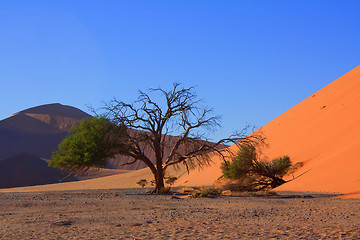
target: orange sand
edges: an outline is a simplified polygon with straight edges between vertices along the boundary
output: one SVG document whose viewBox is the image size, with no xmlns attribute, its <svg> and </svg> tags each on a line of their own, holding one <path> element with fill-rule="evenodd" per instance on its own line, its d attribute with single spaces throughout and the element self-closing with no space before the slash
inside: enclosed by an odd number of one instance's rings
<svg viewBox="0 0 360 240">
<path fill-rule="evenodd" d="M 336 192 L 350 194 L 343 197 L 360 197 L 360 161 L 359 156 L 360 142 L 360 65 L 298 104 L 263 127 L 262 130 L 266 137 L 270 147 L 264 153 L 270 158 L 286 155 L 290 156 L 293 162 L 305 162 L 305 165 L 293 175 L 300 176 L 292 181 L 279 187 L 278 190 L 295 191 Z M 183 179 L 182 183 L 188 181 L 187 185 L 210 184 L 221 175 L 219 168 L 219 159 L 213 166 L 200 172 L 194 172 Z"/>
<path fill-rule="evenodd" d="M 0 189 L 0 192 L 23 192 L 46 191 L 68 191 L 73 190 L 96 189 L 110 189 L 125 188 L 129 188 L 140 187 L 135 183 L 139 180 L 144 178 L 150 180 L 152 176 L 151 171 L 147 169 L 142 169 L 137 171 L 132 171 L 128 173 L 120 174 L 98 178 L 80 181 L 72 182 L 60 183 L 43 185 L 24 187 L 10 188 Z"/>
</svg>

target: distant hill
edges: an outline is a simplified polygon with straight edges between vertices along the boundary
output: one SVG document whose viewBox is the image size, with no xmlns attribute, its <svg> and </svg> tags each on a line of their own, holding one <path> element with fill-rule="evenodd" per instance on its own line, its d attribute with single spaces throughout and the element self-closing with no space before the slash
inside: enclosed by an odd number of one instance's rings
<svg viewBox="0 0 360 240">
<path fill-rule="evenodd" d="M 26 153 L 43 158 L 50 159 L 52 151 L 56 150 L 58 145 L 62 140 L 68 134 L 71 127 L 82 118 L 89 117 L 90 115 L 76 108 L 59 104 L 48 104 L 21 111 L 1 121 L 0 122 L 0 161 L 19 154 Z"/>
<path fill-rule="evenodd" d="M 21 111 L 1 121 L 0 122 L 0 187 L 27 186 L 41 184 L 56 183 L 65 176 L 57 170 L 49 167 L 44 159 L 50 159 L 52 152 L 56 150 L 58 145 L 69 133 L 69 129 L 82 118 L 90 117 L 90 115 L 76 108 L 55 103 L 39 106 Z M 77 180 L 73 176 L 65 180 L 70 181 Z"/>
</svg>

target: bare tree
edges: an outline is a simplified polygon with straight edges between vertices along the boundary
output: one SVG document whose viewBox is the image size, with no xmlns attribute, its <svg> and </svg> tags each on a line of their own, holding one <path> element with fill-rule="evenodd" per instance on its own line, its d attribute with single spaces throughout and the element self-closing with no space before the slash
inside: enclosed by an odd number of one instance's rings
<svg viewBox="0 0 360 240">
<path fill-rule="evenodd" d="M 129 140 L 130 148 L 128 155 L 133 160 L 124 164 L 132 164 L 138 161 L 143 161 L 150 169 L 154 176 L 155 182 L 155 192 L 158 193 L 164 188 L 164 178 L 166 170 L 171 166 L 179 166 L 179 164 L 184 164 L 188 171 L 193 168 L 205 166 L 211 164 L 211 157 L 216 154 L 225 159 L 230 154 L 229 149 L 224 145 L 233 144 L 241 145 L 242 143 L 253 144 L 259 143 L 265 141 L 261 134 L 253 134 L 246 136 L 244 131 L 234 134 L 228 138 L 222 139 L 215 143 L 210 143 L 204 133 L 206 131 L 212 131 L 220 126 L 219 121 L 219 117 L 212 115 L 212 110 L 203 106 L 203 101 L 197 98 L 193 87 L 187 88 L 183 88 L 179 83 L 174 83 L 173 88 L 169 91 L 159 88 L 149 90 L 149 94 L 139 90 L 138 99 L 132 105 L 115 99 L 106 104 L 104 108 L 107 113 L 107 117 L 114 123 L 121 126 L 125 126 L 129 131 Z M 176 141 L 172 146 L 165 144 L 166 138 L 169 134 L 179 136 Z M 154 158 L 144 153 L 146 148 L 150 148 L 154 155 L 155 162 L 150 161 Z M 159 97 L 164 99 L 155 101 Z"/>
</svg>

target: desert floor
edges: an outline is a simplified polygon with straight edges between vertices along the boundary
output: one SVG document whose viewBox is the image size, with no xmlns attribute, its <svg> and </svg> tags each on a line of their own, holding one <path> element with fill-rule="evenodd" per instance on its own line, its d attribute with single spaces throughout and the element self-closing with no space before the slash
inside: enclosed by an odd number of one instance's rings
<svg viewBox="0 0 360 240">
<path fill-rule="evenodd" d="M 338 199 L 329 195 L 282 192 L 278 196 L 264 197 L 239 197 L 223 196 L 219 198 L 191 198 L 171 199 L 171 195 L 154 195 L 144 194 L 142 189 L 121 189 L 117 190 L 101 190 L 60 192 L 20 193 L 0 193 L 0 239 L 360 239 L 360 199 Z"/>
</svg>

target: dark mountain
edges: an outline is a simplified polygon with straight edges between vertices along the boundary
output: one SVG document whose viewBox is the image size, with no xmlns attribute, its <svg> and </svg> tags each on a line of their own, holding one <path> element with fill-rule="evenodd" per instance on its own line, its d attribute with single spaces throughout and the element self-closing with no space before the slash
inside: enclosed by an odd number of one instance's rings
<svg viewBox="0 0 360 240">
<path fill-rule="evenodd" d="M 33 155 L 27 154 L 20 154 L 4 160 L 0 162 L 0 188 L 18 187 L 27 186 L 55 183 L 59 182 L 64 176 L 56 169 L 48 167 L 48 163 L 44 160 L 37 157 Z M 71 177 L 66 179 L 66 181 L 72 181 L 77 179 Z"/>
<path fill-rule="evenodd" d="M 49 104 L 28 109 L 15 114 L 1 121 L 0 122 L 0 161 L 5 159 L 22 153 L 26 153 L 43 158 L 50 159 L 52 151 L 56 150 L 58 145 L 62 140 L 68 134 L 71 127 L 82 118 L 91 116 L 78 109 L 72 107 L 59 104 Z"/>
<path fill-rule="evenodd" d="M 66 117 L 74 119 L 81 119 L 85 117 L 89 117 L 90 115 L 74 107 L 70 106 L 63 105 L 58 103 L 54 103 L 56 104 L 51 104 L 43 105 L 27 109 L 23 111 L 21 111 L 21 113 L 30 114 L 43 114 L 55 116 L 59 116 Z"/>
<path fill-rule="evenodd" d="M 48 167 L 47 163 L 44 159 L 50 159 L 52 152 L 56 150 L 58 145 L 69 133 L 69 129 L 82 118 L 91 116 L 86 113 L 76 108 L 59 104 L 48 104 L 21 111 L 1 121 L 0 122 L 0 188 L 35 185 L 42 184 L 55 183 L 64 177 L 58 170 Z M 77 180 L 70 176 L 67 180 Z"/>
</svg>

